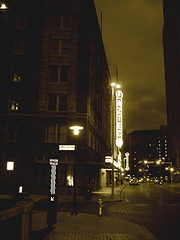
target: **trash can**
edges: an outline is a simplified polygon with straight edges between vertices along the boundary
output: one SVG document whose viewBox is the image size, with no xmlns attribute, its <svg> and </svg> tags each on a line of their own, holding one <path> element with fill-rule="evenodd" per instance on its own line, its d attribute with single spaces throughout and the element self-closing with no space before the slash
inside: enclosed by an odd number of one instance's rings
<svg viewBox="0 0 180 240">
<path fill-rule="evenodd" d="M 92 188 L 90 187 L 86 187 L 84 190 L 84 194 L 85 200 L 92 200 Z"/>
</svg>

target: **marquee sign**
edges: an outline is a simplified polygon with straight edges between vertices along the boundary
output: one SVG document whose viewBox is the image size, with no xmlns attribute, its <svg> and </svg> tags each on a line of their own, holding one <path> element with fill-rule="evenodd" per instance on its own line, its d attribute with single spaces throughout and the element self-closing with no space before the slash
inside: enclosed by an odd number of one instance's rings
<svg viewBox="0 0 180 240">
<path fill-rule="evenodd" d="M 122 101 L 123 95 L 122 91 L 118 90 L 116 92 L 116 143 L 117 147 L 121 148 L 123 144 L 122 129 Z"/>
</svg>

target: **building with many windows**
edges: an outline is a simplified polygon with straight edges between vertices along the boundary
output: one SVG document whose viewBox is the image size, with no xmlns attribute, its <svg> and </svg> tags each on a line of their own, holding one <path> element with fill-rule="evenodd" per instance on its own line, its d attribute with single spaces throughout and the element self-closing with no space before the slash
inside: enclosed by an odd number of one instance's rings
<svg viewBox="0 0 180 240">
<path fill-rule="evenodd" d="M 129 140 L 130 165 L 131 172 L 137 176 L 139 175 L 139 170 L 143 168 L 144 161 L 151 163 L 154 167 L 154 164 L 155 166 L 157 161 L 167 162 L 168 160 L 168 147 L 167 130 L 167 126 L 160 126 L 160 130 L 137 130 L 132 132 L 128 134 Z"/>
<path fill-rule="evenodd" d="M 8 173 L 6 167 L 7 161 L 13 161 L 15 167 L 11 175 L 15 192 L 19 185 L 23 185 L 26 191 L 37 193 L 46 193 L 49 182 L 49 160 L 56 157 L 59 161 L 57 176 L 57 183 L 60 188 L 60 192 L 71 194 L 73 187 L 73 168 L 75 156 L 75 151 L 58 147 L 61 145 L 65 146 L 74 144 L 78 141 L 77 184 L 77 194 L 82 194 L 84 187 L 89 186 L 98 190 L 101 186 L 100 170 L 105 164 L 105 155 L 109 155 L 111 146 L 110 110 L 111 100 L 110 77 L 106 56 L 93 0 L 62 0 L 16 1 L 7 0 L 0 4 L 0 29 L 1 33 L 0 44 L 0 77 L 1 81 L 0 94 L 0 162 L 1 166 L 0 181 L 3 192 L 7 189 Z M 77 140 L 69 127 L 75 124 L 83 126 Z"/>
</svg>

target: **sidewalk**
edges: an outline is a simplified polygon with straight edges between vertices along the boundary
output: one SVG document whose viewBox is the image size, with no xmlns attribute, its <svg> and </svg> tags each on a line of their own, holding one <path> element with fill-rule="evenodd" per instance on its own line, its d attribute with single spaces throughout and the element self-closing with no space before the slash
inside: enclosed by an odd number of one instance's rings
<svg viewBox="0 0 180 240">
<path fill-rule="evenodd" d="M 113 217 L 105 217 L 107 216 L 98 217 L 98 215 L 80 213 L 76 216 L 72 216 L 69 212 L 57 212 L 57 223 L 53 225 L 53 229 L 49 229 L 46 222 L 47 216 L 45 211 L 34 211 L 32 218 L 32 228 L 34 233 L 31 240 L 91 240 L 156 240 L 155 236 L 145 228 L 139 225 Z M 114 187 L 114 198 L 111 197 L 111 187 L 107 187 L 93 193 L 92 200 L 86 200 L 82 197 L 78 197 L 76 201 L 91 202 L 98 202 L 99 197 L 103 202 L 114 201 L 121 201 L 121 191 L 126 186 L 124 185 Z M 68 201 L 73 199 L 65 198 L 58 199 L 61 201 Z M 41 196 L 31 196 L 32 199 L 37 200 Z"/>
<path fill-rule="evenodd" d="M 121 201 L 121 193 L 125 186 L 126 186 L 124 183 L 123 185 L 119 185 L 114 187 L 114 197 L 112 197 L 112 188 L 110 187 L 104 187 L 101 189 L 97 191 L 93 191 L 92 194 L 92 199 L 90 200 L 85 200 L 84 196 L 76 196 L 77 200 L 77 202 L 98 202 L 99 198 L 100 199 L 104 202 L 111 201 Z M 62 196 L 58 196 L 58 203 L 67 202 L 65 203 L 72 202 L 73 198 L 73 196 L 71 195 L 66 195 Z M 30 199 L 31 198 L 36 202 L 41 201 L 39 200 L 47 199 L 47 196 L 45 195 L 30 195 Z"/>
</svg>

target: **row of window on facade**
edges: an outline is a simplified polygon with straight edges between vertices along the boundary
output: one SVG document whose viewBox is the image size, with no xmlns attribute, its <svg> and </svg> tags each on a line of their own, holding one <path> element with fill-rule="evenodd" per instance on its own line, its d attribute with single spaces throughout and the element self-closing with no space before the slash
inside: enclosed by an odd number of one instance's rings
<svg viewBox="0 0 180 240">
<path fill-rule="evenodd" d="M 52 39 L 51 41 L 50 50 L 50 54 L 53 56 L 70 56 L 70 51 L 71 41 L 68 39 Z M 24 38 L 20 37 L 16 37 L 14 40 L 13 54 L 21 55 L 24 54 L 24 47 L 25 43 L 24 42 Z"/>
<path fill-rule="evenodd" d="M 54 83 L 67 83 L 69 80 L 69 74 L 70 70 L 69 66 L 61 66 L 53 65 L 49 67 L 49 82 Z M 11 81 L 14 82 L 20 82 L 22 78 L 22 64 L 18 63 L 14 64 L 13 65 L 11 71 Z"/>
<path fill-rule="evenodd" d="M 50 143 L 58 143 L 67 144 L 68 142 L 68 133 L 69 129 L 66 125 L 54 124 L 49 124 L 51 123 L 47 124 L 45 132 L 45 142 Z M 9 142 L 16 142 L 17 140 L 18 130 L 17 123 L 15 122 L 9 122 L 7 123 L 6 134 L 6 141 Z M 101 142 L 96 137 L 92 132 L 93 131 L 89 130 L 88 135 L 88 146 L 100 154 L 102 154 L 103 151 Z"/>
<path fill-rule="evenodd" d="M 67 31 L 71 30 L 72 22 L 72 17 L 70 16 L 66 16 L 54 15 L 56 16 L 51 16 L 51 28 L 56 31 L 60 30 L 64 30 Z M 26 15 L 22 14 L 18 14 L 16 17 L 15 23 L 15 27 L 18 28 L 25 29 L 27 24 L 27 19 Z M 2 12 L 0 9 L 0 26 L 7 26 L 8 24 L 8 20 L 11 13 L 6 12 L 3 10 Z"/>
<path fill-rule="evenodd" d="M 49 94 L 48 97 L 47 111 L 56 112 L 67 112 L 68 110 L 68 95 L 66 94 Z M 20 110 L 20 105 L 21 107 L 20 100 L 20 95 L 15 93 L 10 93 L 9 98 L 9 104 L 8 109 L 11 111 L 16 111 Z"/>
</svg>

